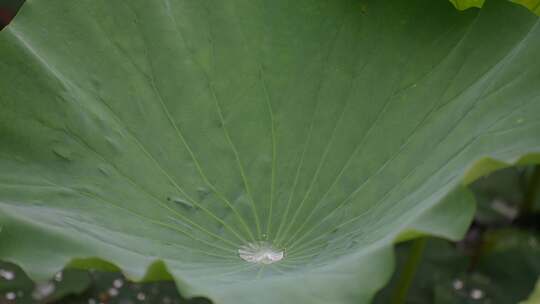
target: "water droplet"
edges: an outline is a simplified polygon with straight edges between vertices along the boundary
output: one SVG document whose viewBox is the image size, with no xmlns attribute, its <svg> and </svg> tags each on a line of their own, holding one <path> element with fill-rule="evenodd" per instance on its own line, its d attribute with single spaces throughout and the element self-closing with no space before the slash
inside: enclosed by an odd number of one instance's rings
<svg viewBox="0 0 540 304">
<path fill-rule="evenodd" d="M 186 200 L 182 198 L 176 197 L 169 197 L 168 200 L 178 204 L 185 208 L 190 209 L 194 208 L 194 205 Z"/>
<path fill-rule="evenodd" d="M 7 292 L 5 295 L 5 297 L 6 299 L 12 301 L 10 300 L 14 300 L 16 299 L 16 295 L 15 292 Z"/>
<path fill-rule="evenodd" d="M 207 189 L 202 187 L 200 187 L 196 189 L 198 195 L 199 201 L 203 201 L 211 192 Z"/>
<path fill-rule="evenodd" d="M 118 295 L 119 293 L 117 289 L 115 288 L 111 288 L 108 290 L 108 294 L 112 297 L 114 297 Z"/>
<path fill-rule="evenodd" d="M 349 249 L 353 248 L 358 245 L 359 242 L 356 240 L 352 240 L 347 246 L 346 248 Z"/>
<path fill-rule="evenodd" d="M 475 300 L 479 300 L 483 298 L 484 296 L 484 292 L 482 290 L 478 289 L 472 289 L 470 293 L 470 297 Z"/>
<path fill-rule="evenodd" d="M 96 300 L 92 298 L 91 297 L 88 301 L 88 304 L 97 304 Z"/>
<path fill-rule="evenodd" d="M 140 292 L 137 294 L 137 299 L 140 301 L 144 301 L 146 299 L 146 295 L 144 293 Z"/>
<path fill-rule="evenodd" d="M 274 248 L 270 243 L 266 242 L 258 242 L 254 243 L 250 243 L 239 248 L 238 252 L 240 257 L 244 260 L 248 262 L 260 264 L 271 264 L 279 261 L 283 259 L 284 255 L 284 251 Z"/>
<path fill-rule="evenodd" d="M 119 279 L 115 279 L 113 282 L 113 286 L 116 288 L 121 288 L 123 285 L 123 280 Z"/>
<path fill-rule="evenodd" d="M 109 177 L 111 174 L 108 169 L 105 165 L 99 165 L 98 168 L 99 171 L 105 176 Z"/>
<path fill-rule="evenodd" d="M 457 290 L 461 290 L 464 286 L 464 284 L 462 280 L 457 279 L 455 280 L 454 280 L 452 284 L 454 289 Z"/>
<path fill-rule="evenodd" d="M 53 149 L 53 153 L 63 160 L 70 161 L 72 160 L 72 153 L 68 150 L 63 147 L 57 147 Z"/>
<path fill-rule="evenodd" d="M 37 300 L 42 300 L 44 299 L 54 292 L 55 288 L 55 285 L 51 282 L 41 282 L 43 283 L 37 283 L 32 293 L 32 297 Z"/>
<path fill-rule="evenodd" d="M 106 136 L 105 139 L 107 143 L 108 143 L 110 148 L 115 152 L 120 151 L 120 146 L 117 140 L 108 136 Z"/>
<path fill-rule="evenodd" d="M 63 273 L 61 272 L 59 272 L 55 274 L 54 279 L 54 280 L 58 282 L 62 281 L 63 277 Z"/>
<path fill-rule="evenodd" d="M 2 269 L 0 269 L 0 277 L 1 277 L 6 280 L 13 280 L 15 277 L 15 275 L 13 271 L 6 270 Z"/>
</svg>

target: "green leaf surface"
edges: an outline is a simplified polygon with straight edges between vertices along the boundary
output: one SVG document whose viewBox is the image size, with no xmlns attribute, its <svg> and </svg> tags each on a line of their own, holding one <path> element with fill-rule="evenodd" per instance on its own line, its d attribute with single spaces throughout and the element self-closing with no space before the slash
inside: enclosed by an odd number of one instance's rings
<svg viewBox="0 0 540 304">
<path fill-rule="evenodd" d="M 455 11 L 448 1 L 265 0 L 203 1 L 70 1 L 28 1 L 14 21 L 0 33 L 0 226 L 0 258 L 19 264 L 34 278 L 47 278 L 67 264 L 85 267 L 121 268 L 129 278 L 152 280 L 174 278 L 183 296 L 206 296 L 218 303 L 368 303 L 389 278 L 393 268 L 392 247 L 394 242 L 427 233 L 454 239 L 461 237 L 474 212 L 473 200 L 461 184 L 507 164 L 540 161 L 540 61 L 540 28 L 537 17 L 522 7 L 503 1 L 489 1 L 482 10 Z M 282 261 L 267 265 L 248 263 L 238 256 L 239 247 L 263 240 L 286 253 Z"/>
</svg>

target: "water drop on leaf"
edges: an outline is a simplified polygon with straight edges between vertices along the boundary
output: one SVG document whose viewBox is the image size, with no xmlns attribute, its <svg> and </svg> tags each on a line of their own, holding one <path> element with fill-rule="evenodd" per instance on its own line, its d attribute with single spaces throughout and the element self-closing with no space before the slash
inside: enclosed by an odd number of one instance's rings
<svg viewBox="0 0 540 304">
<path fill-rule="evenodd" d="M 279 261 L 283 259 L 284 255 L 284 251 L 274 248 L 270 243 L 266 242 L 258 242 L 254 243 L 250 243 L 239 248 L 238 252 L 240 257 L 244 260 L 248 262 L 259 264 L 271 264 Z"/>
<path fill-rule="evenodd" d="M 191 209 L 195 207 L 193 204 L 182 198 L 176 197 L 169 197 L 168 200 L 180 205 L 185 208 L 190 209 Z"/>
</svg>

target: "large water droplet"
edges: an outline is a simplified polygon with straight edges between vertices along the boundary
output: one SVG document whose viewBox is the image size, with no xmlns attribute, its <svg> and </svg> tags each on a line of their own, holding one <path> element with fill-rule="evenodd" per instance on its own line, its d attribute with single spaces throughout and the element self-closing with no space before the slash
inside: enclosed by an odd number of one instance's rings
<svg viewBox="0 0 540 304">
<path fill-rule="evenodd" d="M 248 262 L 260 264 L 271 264 L 279 261 L 284 258 L 284 251 L 274 248 L 270 243 L 266 242 L 258 242 L 254 243 L 250 243 L 246 245 L 240 247 L 238 251 L 240 257 L 244 260 Z"/>
</svg>

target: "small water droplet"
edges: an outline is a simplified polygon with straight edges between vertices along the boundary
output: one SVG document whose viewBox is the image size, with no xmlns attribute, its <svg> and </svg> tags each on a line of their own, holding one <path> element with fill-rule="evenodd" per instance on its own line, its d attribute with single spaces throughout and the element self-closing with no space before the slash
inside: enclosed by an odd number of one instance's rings
<svg viewBox="0 0 540 304">
<path fill-rule="evenodd" d="M 349 249 L 353 248 L 358 245 L 359 242 L 356 240 L 352 240 L 347 246 L 346 248 Z"/>
<path fill-rule="evenodd" d="M 178 204 L 185 208 L 190 209 L 194 208 L 194 205 L 186 200 L 182 198 L 176 197 L 169 197 L 168 200 Z"/>
<path fill-rule="evenodd" d="M 108 169 L 105 165 L 100 165 L 99 164 L 98 169 L 104 176 L 109 177 L 111 175 Z"/>
<path fill-rule="evenodd" d="M 114 297 L 118 295 L 119 293 L 117 289 L 115 288 L 111 288 L 108 290 L 108 294 L 112 297 Z"/>
<path fill-rule="evenodd" d="M 55 274 L 54 279 L 54 280 L 58 282 L 62 281 L 63 277 L 63 273 L 61 272 L 59 272 Z"/>
<path fill-rule="evenodd" d="M 461 290 L 464 286 L 464 284 L 462 280 L 457 279 L 455 280 L 454 280 L 452 284 L 454 289 L 457 290 Z"/>
<path fill-rule="evenodd" d="M 54 292 L 55 288 L 55 285 L 51 282 L 41 282 L 43 283 L 37 283 L 32 293 L 32 297 L 37 300 L 42 300 L 44 299 Z"/>
<path fill-rule="evenodd" d="M 10 300 L 14 300 L 16 299 L 16 295 L 15 292 L 7 292 L 5 295 L 5 297 L 6 299 L 12 301 Z"/>
<path fill-rule="evenodd" d="M 1 277 L 6 280 L 13 280 L 15 277 L 15 275 L 13 271 L 6 270 L 2 269 L 0 269 L 0 277 Z"/>
<path fill-rule="evenodd" d="M 478 289 L 474 288 L 476 289 L 472 289 L 470 293 L 470 297 L 475 300 L 479 300 L 483 298 L 484 296 L 484 292 L 482 290 Z"/>
<path fill-rule="evenodd" d="M 206 188 L 200 187 L 196 189 L 198 196 L 198 197 L 200 201 L 203 201 L 211 192 Z"/>
<path fill-rule="evenodd" d="M 284 251 L 274 248 L 270 243 L 266 242 L 257 242 L 255 243 L 250 243 L 246 245 L 240 247 L 238 251 L 240 257 L 244 260 L 248 262 L 259 264 L 271 264 L 279 261 L 283 259 L 284 255 Z"/>
<path fill-rule="evenodd" d="M 68 150 L 63 147 L 57 147 L 53 149 L 53 153 L 63 160 L 70 161 L 72 160 L 72 153 Z"/>
<path fill-rule="evenodd" d="M 113 286 L 116 288 L 121 288 L 123 285 L 123 280 L 119 279 L 115 279 L 113 282 Z"/>
<path fill-rule="evenodd" d="M 146 299 L 146 295 L 144 293 L 140 292 L 137 294 L 137 299 L 140 301 L 144 301 Z"/>
<path fill-rule="evenodd" d="M 121 150 L 120 146 L 117 140 L 108 136 L 106 136 L 105 139 L 111 149 L 116 152 Z"/>
</svg>

